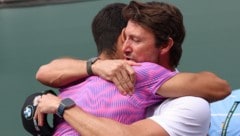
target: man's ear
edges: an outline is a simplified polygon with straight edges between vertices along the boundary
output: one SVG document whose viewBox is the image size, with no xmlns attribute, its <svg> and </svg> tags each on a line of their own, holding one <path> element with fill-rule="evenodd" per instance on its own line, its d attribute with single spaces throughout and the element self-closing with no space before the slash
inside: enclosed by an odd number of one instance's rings
<svg viewBox="0 0 240 136">
<path fill-rule="evenodd" d="M 167 42 L 161 47 L 160 52 L 161 54 L 165 54 L 169 52 L 172 47 L 174 43 L 173 39 L 170 37 L 169 37 Z"/>
<path fill-rule="evenodd" d="M 125 28 L 123 28 L 121 34 L 121 40 L 123 43 L 126 39 L 125 32 Z"/>
</svg>

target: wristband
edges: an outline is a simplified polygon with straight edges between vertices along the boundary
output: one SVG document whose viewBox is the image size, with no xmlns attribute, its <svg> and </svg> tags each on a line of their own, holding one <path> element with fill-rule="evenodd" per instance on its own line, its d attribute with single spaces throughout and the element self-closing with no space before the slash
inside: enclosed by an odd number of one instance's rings
<svg viewBox="0 0 240 136">
<path fill-rule="evenodd" d="M 70 108 L 76 105 L 74 101 L 73 100 L 69 98 L 66 98 L 62 100 L 57 110 L 56 114 L 61 118 L 63 118 L 63 115 L 65 110 Z"/>
<path fill-rule="evenodd" d="M 87 73 L 89 76 L 93 75 L 92 67 L 92 63 L 93 64 L 100 58 L 96 57 L 94 57 L 87 60 Z"/>
</svg>

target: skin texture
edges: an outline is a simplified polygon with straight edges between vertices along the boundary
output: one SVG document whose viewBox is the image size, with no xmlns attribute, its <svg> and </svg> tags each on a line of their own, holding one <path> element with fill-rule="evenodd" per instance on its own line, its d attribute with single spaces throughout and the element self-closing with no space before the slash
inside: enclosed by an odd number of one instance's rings
<svg viewBox="0 0 240 136">
<path fill-rule="evenodd" d="M 125 41 L 122 49 L 124 53 L 126 59 L 133 60 L 137 62 L 151 62 L 159 64 L 160 54 L 161 49 L 160 49 L 155 46 L 155 42 L 154 35 L 149 31 L 144 29 L 140 26 L 138 24 L 134 23 L 131 21 L 129 21 L 127 26 L 124 32 Z"/>
</svg>

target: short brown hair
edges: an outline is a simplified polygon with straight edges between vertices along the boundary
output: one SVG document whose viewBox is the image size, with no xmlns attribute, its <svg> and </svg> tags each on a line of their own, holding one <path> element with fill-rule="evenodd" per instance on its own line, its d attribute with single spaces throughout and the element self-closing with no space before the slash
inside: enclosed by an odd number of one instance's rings
<svg viewBox="0 0 240 136">
<path fill-rule="evenodd" d="M 131 1 L 128 6 L 123 9 L 123 16 L 128 20 L 134 21 L 143 27 L 151 31 L 155 35 L 156 45 L 157 47 L 161 46 L 168 41 L 169 37 L 173 38 L 174 44 L 170 51 L 170 62 L 171 66 L 176 67 L 179 63 L 182 53 L 182 44 L 184 40 L 185 34 L 185 28 L 183 22 L 183 17 L 179 9 L 176 7 L 170 4 L 162 2 L 148 2 L 144 3 L 133 1 Z"/>
</svg>

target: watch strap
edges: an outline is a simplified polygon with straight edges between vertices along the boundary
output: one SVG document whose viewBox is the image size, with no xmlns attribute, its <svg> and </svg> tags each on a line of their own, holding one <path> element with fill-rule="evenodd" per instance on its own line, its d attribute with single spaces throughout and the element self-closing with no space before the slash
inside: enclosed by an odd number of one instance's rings
<svg viewBox="0 0 240 136">
<path fill-rule="evenodd" d="M 64 106 L 61 102 L 57 110 L 56 114 L 61 118 L 63 118 L 64 109 L 66 108 Z"/>
<path fill-rule="evenodd" d="M 65 110 L 70 108 L 74 106 L 75 106 L 75 102 L 71 99 L 70 98 L 66 98 L 62 100 L 57 110 L 56 114 L 61 118 L 63 118 L 63 115 Z"/>
<path fill-rule="evenodd" d="M 94 57 L 87 60 L 87 72 L 89 76 L 93 75 L 92 67 L 92 63 L 93 64 L 100 58 L 96 57 Z"/>
</svg>

